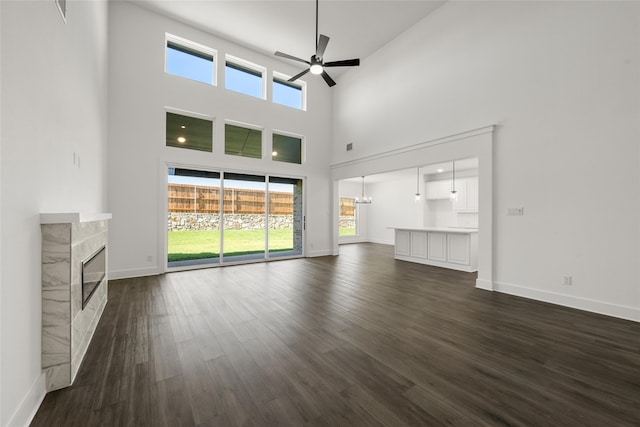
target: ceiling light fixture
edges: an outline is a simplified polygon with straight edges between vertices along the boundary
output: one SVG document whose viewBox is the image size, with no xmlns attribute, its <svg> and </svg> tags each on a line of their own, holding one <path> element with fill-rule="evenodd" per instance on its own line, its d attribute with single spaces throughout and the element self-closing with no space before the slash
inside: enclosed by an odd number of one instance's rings
<svg viewBox="0 0 640 427">
<path fill-rule="evenodd" d="M 364 192 L 364 176 L 362 176 L 362 183 L 361 198 L 356 197 L 355 199 L 355 203 L 360 204 L 368 204 L 372 203 L 372 199 L 369 195 L 369 197 L 365 197 Z"/>
<path fill-rule="evenodd" d="M 417 171 L 417 178 L 416 189 L 415 200 L 416 202 L 420 201 L 421 197 L 420 190 L 419 191 L 420 177 L 420 169 L 418 166 Z"/>
<path fill-rule="evenodd" d="M 273 152 L 272 150 L 272 156 L 274 157 L 278 155 L 278 152 L 274 150 Z"/>
<path fill-rule="evenodd" d="M 184 143 L 186 142 L 186 138 L 182 136 L 181 136 L 177 138 L 177 141 L 180 143 Z"/>
<path fill-rule="evenodd" d="M 455 188 L 455 160 L 451 162 L 453 163 L 452 171 L 453 175 L 452 176 L 452 188 L 450 196 L 451 201 L 455 201 L 457 198 L 457 192 Z"/>
<path fill-rule="evenodd" d="M 310 66 L 288 80 L 290 82 L 294 82 L 309 72 L 315 75 L 321 75 L 330 88 L 336 84 L 336 83 L 329 75 L 324 68 L 336 67 L 359 66 L 360 62 L 358 58 L 352 59 L 324 62 L 324 56 L 325 50 L 329 41 L 329 37 L 319 33 L 318 28 L 318 0 L 316 0 L 315 30 L 315 54 L 311 56 L 309 61 L 279 51 L 275 52 L 276 56 L 303 63 Z"/>
<path fill-rule="evenodd" d="M 441 173 L 445 170 L 441 168 L 437 169 L 438 174 L 439 173 Z"/>
<path fill-rule="evenodd" d="M 312 57 L 311 60 L 311 65 L 309 69 L 310 72 L 315 75 L 320 75 L 323 73 L 324 69 L 321 63 L 316 57 Z"/>
</svg>

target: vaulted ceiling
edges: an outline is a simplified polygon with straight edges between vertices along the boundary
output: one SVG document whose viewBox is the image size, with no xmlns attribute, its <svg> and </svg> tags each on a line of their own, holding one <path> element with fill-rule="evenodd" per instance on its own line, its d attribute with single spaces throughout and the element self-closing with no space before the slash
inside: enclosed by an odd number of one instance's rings
<svg viewBox="0 0 640 427">
<path fill-rule="evenodd" d="M 137 4 L 186 23 L 218 36 L 271 56 L 277 50 L 306 59 L 315 52 L 315 0 L 270 1 L 266 0 L 255 1 L 159 0 L 134 0 Z M 413 0 L 382 0 L 378 1 L 358 0 L 347 1 L 319 0 L 319 32 L 331 38 L 324 57 L 326 61 L 351 58 L 365 58 L 442 5 L 445 1 Z M 334 69 L 331 74 L 339 74 L 341 69 Z"/>
</svg>

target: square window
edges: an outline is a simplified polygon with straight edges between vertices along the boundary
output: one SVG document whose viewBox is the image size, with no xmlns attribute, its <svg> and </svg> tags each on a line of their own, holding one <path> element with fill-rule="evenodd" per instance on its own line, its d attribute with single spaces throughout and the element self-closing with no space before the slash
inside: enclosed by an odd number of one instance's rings
<svg viewBox="0 0 640 427">
<path fill-rule="evenodd" d="M 225 154 L 261 159 L 262 157 L 262 132 L 263 131 L 229 124 L 225 124 Z"/>
<path fill-rule="evenodd" d="M 227 59 L 225 70 L 225 87 L 226 89 L 241 93 L 254 97 L 264 99 L 263 80 L 263 71 L 258 66 L 254 67 L 243 61 L 238 59 L 232 60 Z"/>
<path fill-rule="evenodd" d="M 293 108 L 301 110 L 303 109 L 303 89 L 301 85 L 287 81 L 286 79 L 274 77 L 273 82 L 273 102 Z"/>
<path fill-rule="evenodd" d="M 212 152 L 213 143 L 213 122 L 209 120 L 198 118 L 167 112 L 166 115 L 166 146 L 203 151 Z"/>
<path fill-rule="evenodd" d="M 213 85 L 214 84 L 214 63 L 215 51 L 205 47 L 186 40 L 177 41 L 172 37 L 167 39 L 166 48 L 166 72 L 189 79 Z"/>
<path fill-rule="evenodd" d="M 302 163 L 302 138 L 276 134 L 274 132 L 273 139 L 272 160 L 276 161 L 300 164 Z"/>
</svg>

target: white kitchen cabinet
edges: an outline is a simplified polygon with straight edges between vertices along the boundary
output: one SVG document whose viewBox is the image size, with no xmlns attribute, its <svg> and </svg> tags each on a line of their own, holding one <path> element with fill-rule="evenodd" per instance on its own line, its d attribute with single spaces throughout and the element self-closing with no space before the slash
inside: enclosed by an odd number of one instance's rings
<svg viewBox="0 0 640 427">
<path fill-rule="evenodd" d="M 444 199 L 448 199 L 450 196 L 452 181 L 450 180 L 443 180 L 439 181 L 431 181 L 426 183 L 426 199 L 431 200 Z"/>
<path fill-rule="evenodd" d="M 427 237 L 428 245 L 428 252 L 427 259 L 435 261 L 446 261 L 447 259 L 446 245 L 447 241 L 446 237 L 446 233 L 436 232 L 430 232 L 426 233 Z"/>
<path fill-rule="evenodd" d="M 410 256 L 411 252 L 410 251 L 410 242 L 411 232 L 404 230 L 396 230 L 395 237 L 395 254 L 403 256 Z"/>
<path fill-rule="evenodd" d="M 469 272 L 477 271 L 477 257 L 478 235 L 477 229 L 447 228 L 430 227 L 424 228 L 395 228 L 395 259 L 419 263 Z"/>
<path fill-rule="evenodd" d="M 478 177 L 468 178 L 456 179 L 455 186 L 457 193 L 457 197 L 452 206 L 454 211 L 459 212 L 478 212 Z"/>
<path fill-rule="evenodd" d="M 456 179 L 455 182 L 456 197 L 453 201 L 452 207 L 454 211 L 467 211 L 467 183 L 466 179 Z"/>
<path fill-rule="evenodd" d="M 470 234 L 455 234 L 449 233 L 447 236 L 447 262 L 458 264 L 467 265 L 470 263 Z"/>
<path fill-rule="evenodd" d="M 423 258 L 427 258 L 427 234 L 423 232 L 417 232 L 411 231 L 411 249 L 410 253 L 412 257 Z"/>
<path fill-rule="evenodd" d="M 479 186 L 478 177 L 473 177 L 471 178 L 467 178 L 467 211 L 472 212 L 478 212 Z"/>
</svg>

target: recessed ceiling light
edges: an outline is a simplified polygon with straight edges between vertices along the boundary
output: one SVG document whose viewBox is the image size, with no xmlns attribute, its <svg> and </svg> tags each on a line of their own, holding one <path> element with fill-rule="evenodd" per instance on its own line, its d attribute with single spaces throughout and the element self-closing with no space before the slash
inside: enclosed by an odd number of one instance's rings
<svg viewBox="0 0 640 427">
<path fill-rule="evenodd" d="M 186 138 L 182 136 L 181 136 L 177 138 L 177 141 L 180 143 L 184 143 L 186 142 Z"/>
<path fill-rule="evenodd" d="M 181 128 L 184 129 L 187 127 L 185 125 L 181 125 Z"/>
<path fill-rule="evenodd" d="M 272 156 L 274 157 L 278 155 L 277 151 L 273 150 L 275 151 L 272 151 Z"/>
<path fill-rule="evenodd" d="M 442 173 L 444 170 L 441 168 L 437 170 L 438 173 Z"/>
</svg>

